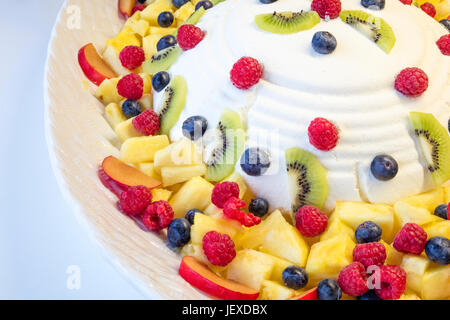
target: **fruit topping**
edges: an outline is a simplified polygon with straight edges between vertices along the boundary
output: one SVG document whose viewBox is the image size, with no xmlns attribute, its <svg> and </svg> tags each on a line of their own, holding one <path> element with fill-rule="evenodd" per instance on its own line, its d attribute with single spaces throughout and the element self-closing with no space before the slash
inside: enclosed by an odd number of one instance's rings
<svg viewBox="0 0 450 320">
<path fill-rule="evenodd" d="M 385 5 L 385 0 L 361 0 L 361 5 L 365 7 L 366 8 L 374 10 L 380 10 L 384 9 Z"/>
<path fill-rule="evenodd" d="M 246 227 L 251 227 L 257 225 L 261 223 L 261 218 L 253 215 L 251 212 L 247 214 L 243 211 L 238 209 L 246 208 L 246 202 L 236 197 L 232 198 L 228 199 L 224 205 L 223 212 L 224 216 L 230 219 L 236 220 Z"/>
<path fill-rule="evenodd" d="M 157 51 L 161 51 L 165 49 L 176 45 L 177 43 L 177 42 L 176 38 L 172 35 L 167 35 L 163 37 L 157 42 Z"/>
<path fill-rule="evenodd" d="M 339 139 L 339 133 L 337 128 L 334 124 L 327 120 L 323 118 L 315 118 L 310 124 L 308 128 L 308 132 L 309 140 L 312 145 L 318 149 L 323 151 L 327 151 L 331 150 L 335 148 Z"/>
<path fill-rule="evenodd" d="M 378 297 L 374 290 L 368 290 L 367 292 L 362 295 L 357 297 L 357 300 L 383 300 L 379 297 Z"/>
<path fill-rule="evenodd" d="M 125 46 L 127 47 L 123 48 L 119 55 L 119 58 L 121 62 L 122 66 L 130 70 L 136 69 L 136 68 L 140 67 L 145 60 L 145 54 L 142 48 L 141 48 L 137 46 Z"/>
<path fill-rule="evenodd" d="M 174 5 L 176 8 L 180 8 L 181 7 L 185 4 L 189 2 L 189 0 L 172 0 L 173 7 Z"/>
<path fill-rule="evenodd" d="M 170 75 L 165 71 L 161 71 L 157 73 L 152 77 L 152 86 L 155 91 L 158 92 L 162 91 L 170 82 Z"/>
<path fill-rule="evenodd" d="M 395 44 L 396 40 L 395 34 L 390 26 L 386 21 L 379 17 L 377 17 L 363 11 L 354 10 L 352 11 L 341 11 L 340 17 L 344 22 L 350 25 L 359 31 L 370 39 L 374 42 L 383 50 L 387 53 L 390 53 Z"/>
<path fill-rule="evenodd" d="M 144 186 L 133 186 L 129 187 L 127 191 L 122 192 L 120 199 L 119 205 L 122 211 L 127 214 L 131 216 L 140 215 L 147 207 L 151 203 L 152 199 L 152 194 L 150 190 Z"/>
<path fill-rule="evenodd" d="M 286 166 L 289 182 L 289 188 L 292 204 L 292 211 L 297 212 L 302 206 L 309 205 L 316 206 L 319 210 L 323 207 L 328 196 L 329 189 L 327 179 L 327 171 L 313 154 L 299 148 L 294 147 L 290 149 L 286 150 L 285 159 L 286 157 Z"/>
<path fill-rule="evenodd" d="M 212 192 L 211 200 L 213 204 L 217 206 L 219 208 L 224 208 L 225 203 L 231 198 L 239 198 L 240 191 L 239 188 L 238 184 L 234 182 L 230 182 L 226 181 L 218 184 L 215 186 Z"/>
<path fill-rule="evenodd" d="M 125 98 L 134 100 L 138 100 L 142 97 L 144 84 L 143 80 L 138 74 L 131 73 L 121 78 L 117 84 L 117 88 L 118 92 L 121 96 Z"/>
<path fill-rule="evenodd" d="M 338 283 L 343 292 L 349 295 L 354 296 L 360 296 L 367 292 L 368 289 L 366 281 L 367 281 L 367 275 L 364 266 L 359 262 L 354 262 L 341 270 L 338 277 Z"/>
<path fill-rule="evenodd" d="M 256 59 L 249 57 L 242 57 L 234 64 L 230 72 L 230 77 L 231 81 L 236 88 L 246 90 L 250 88 L 259 82 L 263 75 L 263 66 Z"/>
<path fill-rule="evenodd" d="M 174 17 L 171 11 L 164 11 L 159 14 L 157 19 L 158 25 L 164 28 L 170 27 L 173 23 L 174 21 Z"/>
<path fill-rule="evenodd" d="M 80 49 L 78 53 L 78 60 L 79 64 L 85 75 L 90 81 L 99 86 L 105 79 L 117 78 L 117 74 L 111 68 L 99 55 L 93 44 L 88 44 Z"/>
<path fill-rule="evenodd" d="M 177 122 L 181 113 L 184 108 L 186 103 L 187 89 L 187 85 L 183 77 L 179 76 L 175 76 L 169 84 L 165 89 L 164 94 L 159 111 L 160 126 L 160 130 L 161 134 L 165 135 L 169 135 L 171 129 Z"/>
<path fill-rule="evenodd" d="M 340 12 L 341 12 L 341 1 L 339 0 L 313 0 L 311 4 L 311 10 L 316 11 L 322 19 L 334 19 L 338 17 Z"/>
<path fill-rule="evenodd" d="M 310 11 L 306 12 L 302 11 L 300 12 L 276 12 L 265 14 L 260 14 L 255 17 L 255 24 L 261 29 L 268 32 L 280 34 L 288 34 L 297 33 L 302 31 L 311 29 L 320 22 L 320 18 L 318 14 L 314 11 Z"/>
<path fill-rule="evenodd" d="M 442 24 L 450 33 L 450 19 L 446 18 L 448 19 L 444 19 L 440 20 L 440 24 Z"/>
<path fill-rule="evenodd" d="M 317 296 L 319 300 L 340 300 L 342 296 L 342 290 L 339 285 L 337 281 L 333 279 L 324 279 L 318 284 L 317 289 Z"/>
<path fill-rule="evenodd" d="M 392 156 L 386 155 L 377 155 L 373 160 L 370 167 L 373 175 L 376 179 L 383 181 L 387 181 L 393 179 L 397 175 L 398 171 L 398 164 L 396 160 Z"/>
<path fill-rule="evenodd" d="M 146 9 L 147 6 L 144 4 L 136 4 L 132 10 L 131 15 L 132 15 L 138 11 L 142 11 Z"/>
<path fill-rule="evenodd" d="M 258 198 L 251 200 L 251 201 L 248 208 L 249 212 L 257 216 L 262 218 L 263 217 L 268 213 L 269 208 L 269 204 L 267 200 L 262 198 Z"/>
<path fill-rule="evenodd" d="M 174 217 L 174 213 L 171 206 L 166 201 L 160 200 L 161 201 L 154 202 L 147 207 L 144 212 L 142 217 L 142 221 L 147 228 L 152 231 L 160 231 L 168 227 L 172 221 Z"/>
<path fill-rule="evenodd" d="M 192 116 L 187 119 L 183 122 L 182 129 L 183 135 L 189 139 L 193 141 L 197 140 L 202 137 L 205 133 L 208 127 L 208 123 L 207 119 L 201 116 Z"/>
<path fill-rule="evenodd" d="M 203 39 L 205 37 L 205 33 L 199 28 L 194 25 L 187 24 L 183 24 L 185 25 L 180 26 L 178 30 L 177 37 L 177 41 L 181 49 L 185 51 L 192 49 L 198 45 Z"/>
<path fill-rule="evenodd" d="M 421 254 L 425 247 L 427 240 L 427 233 L 418 224 L 414 223 L 406 223 L 402 228 L 397 234 L 394 239 L 393 246 L 397 251 L 405 253 L 409 253 L 418 255 Z"/>
<path fill-rule="evenodd" d="M 188 211 L 185 217 L 186 220 L 192 225 L 194 224 L 194 220 L 195 216 L 197 213 L 202 214 L 204 214 L 204 212 L 198 209 L 193 209 Z"/>
<path fill-rule="evenodd" d="M 420 6 L 421 9 L 430 16 L 433 17 L 435 17 L 436 13 L 436 9 L 432 3 L 426 2 Z"/>
<path fill-rule="evenodd" d="M 205 8 L 204 9 L 202 5 L 200 8 L 196 9 L 194 13 L 185 20 L 183 24 L 187 24 L 194 25 L 198 23 L 206 11 Z M 174 36 L 177 36 L 178 29 L 174 34 Z"/>
<path fill-rule="evenodd" d="M 418 68 L 414 67 L 412 68 L 407 68 L 401 71 L 397 76 L 395 82 L 395 86 L 396 90 L 405 95 L 411 97 L 417 97 L 423 94 L 427 90 L 428 86 L 428 77 L 426 73 L 422 70 Z"/>
<path fill-rule="evenodd" d="M 406 5 L 411 5 L 413 1 L 414 0 L 398 0 L 401 2 Z"/>
<path fill-rule="evenodd" d="M 379 224 L 376 223 L 371 221 L 367 221 L 362 223 L 357 227 L 357 228 L 355 232 L 355 238 L 357 242 L 361 244 L 365 243 L 376 242 L 380 241 L 382 233 L 382 229 Z"/>
<path fill-rule="evenodd" d="M 363 264 L 365 268 L 375 265 L 375 266 L 379 266 L 383 265 L 386 259 L 386 250 L 385 246 L 381 243 L 377 242 L 369 242 L 371 243 L 357 244 L 353 251 L 353 260 L 359 262 Z"/>
<path fill-rule="evenodd" d="M 205 255 L 210 263 L 217 266 L 226 266 L 235 258 L 236 254 L 235 245 L 228 234 L 222 234 L 215 231 L 210 231 L 205 234 L 202 240 L 202 245 Z"/>
<path fill-rule="evenodd" d="M 178 218 L 173 220 L 168 227 L 167 234 L 168 240 L 171 245 L 175 247 L 182 247 L 187 244 L 190 240 L 190 233 L 191 225 L 188 220 L 182 218 Z"/>
<path fill-rule="evenodd" d="M 123 14 L 126 17 L 128 17 L 132 15 L 132 11 L 136 4 L 136 0 L 119 0 L 118 3 L 119 8 L 119 12 Z"/>
<path fill-rule="evenodd" d="M 309 205 L 305 205 L 299 209 L 295 216 L 296 226 L 302 235 L 306 237 L 313 237 L 319 235 L 324 232 L 327 226 L 328 222 L 328 218 L 325 214 L 315 207 Z"/>
<path fill-rule="evenodd" d="M 442 237 L 433 237 L 428 240 L 425 247 L 425 252 L 429 259 L 438 264 L 443 265 L 450 265 L 450 240 L 446 238 Z"/>
<path fill-rule="evenodd" d="M 282 273 L 282 279 L 285 285 L 289 288 L 296 290 L 298 290 L 306 286 L 308 282 L 308 277 L 305 270 L 303 268 L 296 266 L 290 266 L 286 268 L 285 268 Z"/>
<path fill-rule="evenodd" d="M 243 154 L 240 161 L 240 165 L 243 171 L 247 174 L 251 176 L 259 176 L 264 175 L 270 166 L 271 163 L 269 154 L 266 150 L 258 148 L 248 148 Z"/>
<path fill-rule="evenodd" d="M 443 54 L 447 56 L 450 56 L 450 34 L 448 34 L 439 38 L 439 39 L 436 43 L 438 47 L 442 53 Z"/>
<path fill-rule="evenodd" d="M 268 4 L 273 3 L 279 0 L 259 0 L 260 2 L 260 3 L 264 4 Z"/>
<path fill-rule="evenodd" d="M 159 119 L 158 115 L 152 110 L 146 110 L 140 114 L 133 119 L 132 123 L 135 129 L 143 135 L 146 136 L 152 136 L 157 134 L 159 130 L 160 126 Z"/>
<path fill-rule="evenodd" d="M 154 54 L 152 57 L 144 62 L 143 67 L 144 72 L 154 75 L 161 71 L 166 71 L 170 68 L 173 63 L 175 63 L 182 51 L 179 46 L 171 46 Z"/>
<path fill-rule="evenodd" d="M 380 267 L 379 276 L 380 274 L 380 288 L 376 288 L 375 292 L 377 296 L 384 300 L 396 300 L 400 298 L 404 292 L 406 288 L 406 280 L 407 276 L 405 272 L 401 267 L 394 265 L 385 265 Z"/>
<path fill-rule="evenodd" d="M 138 115 L 142 112 L 142 107 L 139 101 L 135 100 L 128 99 L 124 101 L 122 105 L 122 112 L 125 117 L 130 118 L 136 117 Z"/>
<path fill-rule="evenodd" d="M 197 10 L 202 7 L 206 10 L 207 10 L 213 7 L 214 6 L 212 2 L 208 0 L 202 0 L 204 1 L 200 1 L 196 4 L 195 9 L 196 10 Z"/>
<path fill-rule="evenodd" d="M 336 48 L 337 44 L 337 40 L 336 39 L 330 32 L 322 31 L 320 32 L 316 32 L 313 37 L 312 42 L 313 49 L 318 53 L 323 54 L 329 54 L 333 52 Z"/>
<path fill-rule="evenodd" d="M 437 206 L 434 211 L 434 215 L 446 220 L 450 220 L 450 216 L 449 214 L 450 208 L 450 204 L 442 204 L 438 206 Z"/>
</svg>

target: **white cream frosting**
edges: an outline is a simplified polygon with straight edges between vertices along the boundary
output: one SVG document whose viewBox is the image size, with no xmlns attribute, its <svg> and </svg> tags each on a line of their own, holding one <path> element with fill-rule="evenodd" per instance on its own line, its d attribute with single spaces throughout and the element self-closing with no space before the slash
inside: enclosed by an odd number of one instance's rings
<svg viewBox="0 0 450 320">
<path fill-rule="evenodd" d="M 262 4 L 257 0 L 227 0 L 208 10 L 198 25 L 207 33 L 204 39 L 195 49 L 184 52 L 170 70 L 171 75 L 182 75 L 188 84 L 187 104 L 171 134 L 172 141 L 182 137 L 181 127 L 184 120 L 192 115 L 202 115 L 208 119 L 210 129 L 214 129 L 223 110 L 227 108 L 240 112 L 247 122 L 248 134 L 247 146 L 268 147 L 273 161 L 269 174 L 259 177 L 251 177 L 243 173 L 238 163 L 236 167 L 256 194 L 267 199 L 273 208 L 291 209 L 283 150 L 296 146 L 312 152 L 326 168 L 330 190 L 325 209 L 333 209 L 337 200 L 361 200 L 384 203 L 392 203 L 400 198 L 429 190 L 433 185 L 413 136 L 408 114 L 412 111 L 433 113 L 445 127 L 450 115 L 450 91 L 449 86 L 450 58 L 441 53 L 435 43 L 440 36 L 446 34 L 446 29 L 416 7 L 403 5 L 400 1 L 387 0 L 385 10 L 375 11 L 362 7 L 359 0 L 342 0 L 343 10 L 362 10 L 381 17 L 389 23 L 396 36 L 396 44 L 389 55 L 362 34 L 338 18 L 327 22 L 323 21 L 310 30 L 288 35 L 272 34 L 259 29 L 253 22 L 256 14 L 278 11 L 291 11 L 310 10 L 310 0 L 279 0 L 271 4 Z M 259 60 L 265 68 L 263 80 L 250 90 L 239 90 L 230 83 L 229 74 L 232 66 L 241 56 L 250 56 Z M 307 134 L 308 125 L 315 117 L 323 117 L 335 123 L 340 129 L 340 139 L 336 148 L 329 152 L 322 152 L 310 145 Z M 419 67 L 427 73 L 430 85 L 427 91 L 419 98 L 404 97 L 394 89 L 395 76 L 405 67 Z M 399 163 L 399 173 L 390 181 L 378 181 L 370 173 L 370 162 L 379 153 L 391 154 Z M 336 37 L 338 45 L 333 54 L 321 55 L 314 52 L 310 41 L 316 31 L 329 31 Z M 261 139 L 260 132 L 268 132 L 269 139 Z M 161 100 L 161 93 L 155 96 L 155 106 Z"/>
</svg>

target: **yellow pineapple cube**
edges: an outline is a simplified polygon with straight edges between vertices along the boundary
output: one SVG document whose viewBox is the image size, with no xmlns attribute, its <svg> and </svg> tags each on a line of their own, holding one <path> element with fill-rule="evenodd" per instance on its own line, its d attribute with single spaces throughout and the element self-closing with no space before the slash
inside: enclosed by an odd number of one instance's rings
<svg viewBox="0 0 450 320">
<path fill-rule="evenodd" d="M 183 185 L 179 190 L 172 198 L 170 202 L 175 214 L 175 218 L 184 217 L 189 210 L 194 209 L 205 210 L 211 203 L 211 197 L 212 191 L 214 187 L 211 183 L 200 177 L 194 177 Z"/>
<path fill-rule="evenodd" d="M 397 251 L 393 246 L 388 244 L 382 240 L 379 242 L 381 243 L 385 246 L 386 250 L 386 264 L 391 265 L 401 265 L 404 255 L 404 253 Z"/>
<path fill-rule="evenodd" d="M 421 300 L 419 296 L 415 293 L 409 290 L 406 290 L 404 293 L 398 300 Z"/>
<path fill-rule="evenodd" d="M 157 0 L 147 6 L 141 13 L 141 18 L 146 20 L 153 26 L 158 26 L 157 19 L 160 13 L 166 11 L 173 12 L 171 0 Z"/>
<path fill-rule="evenodd" d="M 272 280 L 283 283 L 282 274 L 283 272 L 287 267 L 295 265 L 292 262 L 282 259 L 272 256 L 272 258 L 274 261 L 274 265 L 271 276 L 271 280 Z"/>
<path fill-rule="evenodd" d="M 268 280 L 264 280 L 262 283 L 260 295 L 257 300 L 287 300 L 295 296 L 296 292 L 295 290 L 291 289 L 280 283 L 274 281 Z"/>
<path fill-rule="evenodd" d="M 121 76 L 129 74 L 131 71 L 125 68 L 122 64 L 119 58 L 119 54 L 113 46 L 109 45 L 105 47 L 105 49 L 102 56 L 103 56 L 103 60 L 114 70 L 116 74 L 121 75 Z"/>
<path fill-rule="evenodd" d="M 179 20 L 185 21 L 186 20 L 193 14 L 195 10 L 195 6 L 190 2 L 189 1 L 186 3 L 177 10 L 174 13 L 174 17 Z"/>
<path fill-rule="evenodd" d="M 115 127 L 115 131 L 118 136 L 121 140 L 122 142 L 125 141 L 130 138 L 143 136 L 142 135 L 139 131 L 137 131 L 132 123 L 132 122 L 134 118 L 130 118 L 130 119 L 120 123 Z"/>
<path fill-rule="evenodd" d="M 450 299 L 450 265 L 437 266 L 435 265 L 427 269 L 422 279 L 422 290 L 421 295 L 422 299 L 429 300 L 439 300 Z"/>
<path fill-rule="evenodd" d="M 141 42 L 139 38 L 138 38 L 133 30 L 129 27 L 124 27 L 119 34 L 115 37 L 108 40 L 107 39 L 106 45 L 111 46 L 113 46 L 118 54 L 121 52 L 124 47 L 129 46 L 141 46 Z"/>
<path fill-rule="evenodd" d="M 440 221 L 434 222 L 423 227 L 428 236 L 428 238 L 439 236 L 446 237 L 444 238 L 450 239 L 450 220 L 445 220 L 441 219 Z"/>
<path fill-rule="evenodd" d="M 444 197 L 445 199 L 443 203 L 448 203 L 446 204 L 450 203 L 450 185 L 448 185 L 444 187 L 444 193 L 445 197 Z"/>
<path fill-rule="evenodd" d="M 127 163 L 133 163 L 150 162 L 154 160 L 154 156 L 156 152 L 168 146 L 169 145 L 169 141 L 168 137 L 164 135 L 158 136 L 149 136 L 129 138 L 122 144 L 120 152 L 120 156 L 121 160 Z"/>
<path fill-rule="evenodd" d="M 138 100 L 142 107 L 143 111 L 146 110 L 152 110 L 153 108 L 153 95 L 150 93 L 146 94 L 144 94 L 140 100 Z"/>
<path fill-rule="evenodd" d="M 159 181 L 162 181 L 162 179 L 160 175 L 154 168 L 154 164 L 151 162 L 144 162 L 137 164 L 138 171 L 139 170 L 145 174 Z"/>
<path fill-rule="evenodd" d="M 127 20 L 125 24 L 125 27 L 129 27 L 134 33 L 138 34 L 142 37 L 145 37 L 149 32 L 150 25 L 148 21 L 143 19 L 135 19 L 133 14 L 133 17 Z"/>
<path fill-rule="evenodd" d="M 199 261 L 207 265 L 209 265 L 210 264 L 208 260 L 205 255 L 201 245 L 197 244 L 189 243 L 182 248 L 180 252 L 182 256 L 190 256 L 195 258 Z"/>
<path fill-rule="evenodd" d="M 150 27 L 149 29 L 149 33 L 152 35 L 160 35 L 161 37 L 164 36 L 173 34 L 177 29 L 178 28 L 174 28 L 168 27 L 169 28 L 157 27 Z"/>
<path fill-rule="evenodd" d="M 154 202 L 162 200 L 168 202 L 172 194 L 172 192 L 168 190 L 159 188 L 156 188 L 151 190 L 152 196 L 152 201 Z"/>
<path fill-rule="evenodd" d="M 204 211 L 205 214 L 211 217 L 214 217 L 218 218 L 222 217 L 223 211 L 223 210 L 217 207 L 213 204 L 211 203 Z"/>
<path fill-rule="evenodd" d="M 164 188 L 165 187 L 173 185 L 187 181 L 194 177 L 199 176 L 205 176 L 207 168 L 205 164 L 201 164 L 199 165 L 185 166 L 169 167 L 165 167 L 161 168 L 161 175 Z"/>
<path fill-rule="evenodd" d="M 146 73 L 140 73 L 139 75 L 143 80 L 144 85 L 143 88 L 143 94 L 148 94 L 152 93 L 152 76 Z"/>
<path fill-rule="evenodd" d="M 243 228 L 234 220 L 213 218 L 203 214 L 196 214 L 194 217 L 194 224 L 191 228 L 191 243 L 196 244 L 202 245 L 202 240 L 204 236 L 207 232 L 214 231 L 218 232 L 222 234 L 227 234 L 233 239 L 243 232 Z M 187 209 L 186 214 L 188 210 Z"/>
<path fill-rule="evenodd" d="M 200 152 L 193 142 L 188 139 L 182 137 L 182 139 L 159 151 L 155 154 L 155 159 L 154 163 L 157 170 L 163 167 L 183 166 L 198 165 L 203 165 L 202 156 Z"/>
<path fill-rule="evenodd" d="M 352 240 L 355 241 L 355 233 L 350 227 L 345 224 L 338 218 L 331 220 L 328 225 L 326 230 L 320 236 L 320 241 L 323 241 L 332 238 L 337 235 L 342 234 L 346 234 L 351 237 Z"/>
<path fill-rule="evenodd" d="M 115 103 L 111 103 L 106 106 L 105 111 L 105 117 L 108 122 L 113 129 L 114 130 L 117 125 L 127 120 L 127 119 L 123 114 L 121 108 Z"/>
<path fill-rule="evenodd" d="M 443 204 L 445 195 L 444 192 L 444 188 L 439 187 L 428 192 L 418 195 L 409 197 L 402 200 L 413 206 L 426 209 L 432 213 L 438 205 Z"/>
<path fill-rule="evenodd" d="M 160 39 L 161 39 L 162 35 L 160 34 L 151 34 L 143 38 L 143 48 L 145 55 L 146 59 L 150 59 L 157 51 L 157 44 Z"/>
<path fill-rule="evenodd" d="M 430 260 L 426 257 L 408 254 L 406 254 L 403 258 L 401 265 L 400 265 L 407 274 L 407 288 L 415 292 L 420 294 L 422 291 L 422 280 L 425 273 L 430 264 Z"/>
<path fill-rule="evenodd" d="M 396 223 L 398 223 L 400 228 L 407 223 L 415 223 L 422 226 L 431 222 L 435 222 L 439 221 L 439 218 L 431 214 L 427 209 L 413 206 L 403 201 L 398 201 L 400 202 L 395 203 L 394 207 L 395 213 Z"/>
<path fill-rule="evenodd" d="M 100 100 L 103 104 L 107 105 L 111 103 L 119 103 L 123 99 L 119 94 L 117 90 L 117 84 L 119 80 L 119 78 L 114 78 L 110 79 L 105 79 L 97 88 L 95 94 L 96 98 Z"/>
</svg>

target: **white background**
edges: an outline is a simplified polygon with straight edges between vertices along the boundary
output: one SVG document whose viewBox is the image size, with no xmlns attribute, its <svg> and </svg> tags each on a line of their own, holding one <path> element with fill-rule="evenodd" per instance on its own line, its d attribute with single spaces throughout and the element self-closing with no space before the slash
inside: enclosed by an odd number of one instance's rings
<svg viewBox="0 0 450 320">
<path fill-rule="evenodd" d="M 44 130 L 43 82 L 44 66 L 48 42 L 52 27 L 63 0 L 28 0 L 12 1 L 0 0 L 4 6 L 0 26 L 0 216 L 0 299 L 142 299 L 143 297 L 103 256 L 100 248 L 87 237 L 87 233 L 76 220 L 72 211 L 62 197 L 53 175 L 48 156 Z M 69 290 L 66 285 L 68 275 L 67 268 L 72 265 L 79 266 L 81 273 L 80 290 Z"/>
</svg>

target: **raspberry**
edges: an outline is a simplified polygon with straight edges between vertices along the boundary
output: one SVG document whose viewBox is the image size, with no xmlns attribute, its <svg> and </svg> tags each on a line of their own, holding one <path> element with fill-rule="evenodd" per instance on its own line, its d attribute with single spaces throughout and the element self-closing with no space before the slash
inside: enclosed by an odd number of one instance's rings
<svg viewBox="0 0 450 320">
<path fill-rule="evenodd" d="M 334 19 L 338 17 L 341 11 L 341 1 L 339 0 L 313 0 L 311 4 L 311 10 L 316 11 L 322 19 L 325 19 L 328 15 L 329 19 Z"/>
<path fill-rule="evenodd" d="M 262 77 L 263 73 L 263 66 L 256 59 L 249 57 L 242 57 L 234 64 L 230 73 L 230 78 L 234 86 L 240 89 L 248 89 L 259 82 Z"/>
<path fill-rule="evenodd" d="M 403 4 L 407 5 L 411 5 L 412 4 L 412 0 L 400 0 Z"/>
<path fill-rule="evenodd" d="M 399 73 L 395 81 L 395 86 L 396 90 L 407 96 L 415 97 L 419 96 L 427 90 L 428 86 L 428 78 L 425 72 L 418 68 L 406 68 Z"/>
<path fill-rule="evenodd" d="M 450 54 L 450 34 L 449 34 L 442 36 L 436 43 L 442 53 L 443 54 L 449 56 Z"/>
<path fill-rule="evenodd" d="M 180 26 L 178 30 L 177 39 L 178 44 L 184 51 L 192 49 L 199 43 L 202 41 L 205 36 L 205 34 L 201 29 L 196 26 L 188 24 L 187 24 Z"/>
<path fill-rule="evenodd" d="M 174 215 L 174 211 L 167 201 L 160 200 L 162 201 L 157 201 L 149 205 L 144 212 L 142 217 L 142 221 L 147 228 L 152 231 L 159 231 L 165 228 L 167 228 L 173 219 Z"/>
<path fill-rule="evenodd" d="M 125 46 L 127 47 L 123 48 L 119 55 L 119 59 L 120 59 L 122 65 L 126 68 L 130 70 L 140 67 L 145 60 L 145 54 L 142 48 L 141 48 L 137 46 Z"/>
<path fill-rule="evenodd" d="M 367 275 L 364 266 L 359 262 L 354 262 L 347 266 L 340 271 L 338 278 L 338 283 L 344 293 L 353 296 L 360 296 L 368 291 L 367 282 Z"/>
<path fill-rule="evenodd" d="M 239 186 L 237 183 L 233 182 L 224 182 L 216 185 L 213 190 L 211 198 L 213 204 L 217 206 L 218 208 L 222 208 L 223 209 L 225 204 L 227 200 L 233 197 L 238 198 L 240 193 Z"/>
<path fill-rule="evenodd" d="M 142 97 L 143 93 L 143 85 L 144 87 L 143 79 L 137 74 L 132 73 L 127 75 L 120 79 L 117 85 L 117 89 L 119 94 L 123 97 L 134 100 L 138 100 Z"/>
<path fill-rule="evenodd" d="M 383 265 L 386 259 L 386 249 L 384 245 L 378 242 L 370 242 L 372 243 L 358 244 L 356 245 L 353 251 L 353 260 L 362 263 L 366 269 L 367 267 L 374 265 L 379 266 Z"/>
<path fill-rule="evenodd" d="M 151 202 L 152 198 L 152 194 L 150 190 L 144 186 L 132 186 L 125 191 L 121 193 L 120 198 L 119 205 L 123 212 L 129 215 L 133 216 L 141 214 Z"/>
<path fill-rule="evenodd" d="M 143 11 L 147 6 L 144 4 L 136 4 L 132 10 L 131 14 L 132 16 L 135 12 L 139 11 Z"/>
<path fill-rule="evenodd" d="M 223 211 L 224 214 L 227 218 L 237 220 L 243 225 L 247 227 L 251 227 L 260 223 L 262 218 L 252 215 L 254 214 L 250 213 L 246 214 L 243 210 L 238 210 L 247 206 L 245 202 L 235 197 L 232 197 L 225 203 Z"/>
<path fill-rule="evenodd" d="M 381 288 L 375 289 L 377 296 L 384 300 L 396 300 L 400 298 L 404 292 L 406 287 L 406 273 L 401 267 L 393 265 L 386 265 L 380 267 L 380 282 Z"/>
<path fill-rule="evenodd" d="M 146 136 L 154 135 L 159 131 L 160 125 L 159 116 L 152 110 L 146 110 L 134 118 L 132 121 L 134 128 L 142 134 Z"/>
<path fill-rule="evenodd" d="M 203 249 L 206 256 L 209 262 L 214 265 L 221 266 L 226 266 L 233 260 L 236 255 L 235 245 L 228 234 L 221 234 L 215 231 L 210 231 L 203 236 L 202 243 Z"/>
<path fill-rule="evenodd" d="M 410 253 L 419 255 L 424 249 L 426 244 L 427 238 L 427 233 L 418 225 L 414 223 L 406 223 L 402 228 L 397 234 L 394 240 L 393 246 L 397 251 L 405 253 Z"/>
<path fill-rule="evenodd" d="M 421 9 L 430 16 L 433 17 L 436 15 L 436 10 L 434 6 L 430 3 L 426 2 L 420 6 Z"/>
<path fill-rule="evenodd" d="M 314 206 L 302 206 L 298 211 L 295 217 L 297 230 L 298 229 L 301 234 L 307 237 L 312 237 L 316 236 L 320 234 L 325 230 L 327 226 L 328 220 L 327 216 Z"/>
<path fill-rule="evenodd" d="M 338 130 L 334 124 L 323 118 L 315 118 L 310 124 L 308 128 L 309 142 L 315 147 L 320 150 L 324 151 L 328 151 L 336 147 L 337 143 L 339 139 L 339 134 Z"/>
</svg>

